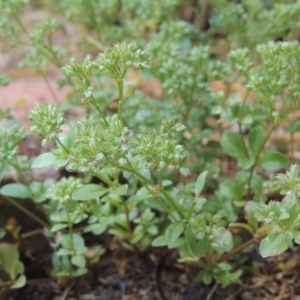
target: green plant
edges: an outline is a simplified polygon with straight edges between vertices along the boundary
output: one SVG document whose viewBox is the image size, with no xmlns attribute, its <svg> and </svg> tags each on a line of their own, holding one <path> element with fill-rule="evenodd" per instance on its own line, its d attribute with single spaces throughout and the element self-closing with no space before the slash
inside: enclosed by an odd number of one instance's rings
<svg viewBox="0 0 300 300">
<path fill-rule="evenodd" d="M 0 194 L 19 208 L 24 209 L 14 198 L 32 198 L 45 214 L 48 222 L 30 216 L 44 226 L 52 227 L 47 236 L 56 240 L 53 262 L 53 276 L 79 276 L 87 272 L 88 257 L 83 233 L 108 234 L 119 237 L 123 246 L 137 254 L 151 246 L 162 246 L 178 250 L 180 262 L 196 264 L 199 269 L 195 279 L 209 284 L 214 280 L 224 287 L 234 282 L 246 271 L 244 250 L 259 242 L 261 255 L 265 257 L 280 254 L 299 242 L 299 165 L 292 165 L 286 175 L 279 175 L 273 180 L 273 173 L 284 169 L 297 160 L 293 154 L 295 133 L 299 130 L 299 121 L 289 122 L 290 115 L 299 108 L 300 48 L 298 42 L 279 42 L 292 38 L 294 23 L 298 21 L 299 3 L 281 3 L 261 1 L 214 1 L 210 2 L 209 29 L 205 32 L 180 18 L 179 11 L 185 6 L 182 1 L 156 1 L 152 10 L 146 9 L 148 1 L 133 1 L 89 2 L 64 0 L 47 2 L 48 7 L 55 5 L 84 31 L 83 38 L 100 50 L 98 56 L 88 55 L 82 60 L 73 58 L 62 68 L 66 84 L 70 84 L 78 94 L 75 103 L 86 108 L 86 114 L 68 133 L 62 133 L 62 126 L 67 122 L 61 108 L 52 104 L 37 104 L 28 117 L 34 123 L 30 130 L 43 138 L 42 146 L 50 148 L 31 162 L 18 156 L 17 143 L 25 137 L 25 132 L 10 120 L 0 129 L 0 141 L 7 140 L 11 142 L 0 144 L 0 178 L 10 165 L 19 172 L 22 179 L 20 183 L 7 184 L 0 188 Z M 61 67 L 64 61 L 62 53 L 52 45 L 52 37 L 59 24 L 53 21 L 46 21 L 38 25 L 35 32 L 27 35 L 33 52 L 24 62 L 40 71 L 44 62 Z M 50 180 L 40 183 L 27 176 L 29 163 L 34 169 L 54 164 L 56 168 L 65 168 L 71 175 L 54 183 Z M 3 3 L 6 25 L 9 17 L 20 27 L 10 26 L 10 31 L 18 43 L 19 34 L 14 28 L 25 31 L 18 15 L 25 2 L 16 1 L 10 4 Z M 155 98 L 140 89 L 140 81 L 155 80 L 158 93 Z M 292 150 L 282 146 L 276 136 L 280 128 L 284 128 L 292 142 Z M 280 191 L 285 195 L 282 201 L 270 201 L 270 191 Z M 223 60 L 217 55 L 224 36 L 228 52 Z M 105 252 L 101 247 L 94 251 L 93 262 Z M 87 13 L 83 15 L 81 8 L 87 4 Z M 192 8 L 204 10 L 204 4 Z M 1 112 L 4 118 L 10 118 L 7 112 Z M 190 175 L 185 185 L 182 178 Z M 222 91 L 218 91 L 217 84 L 221 84 Z M 247 241 L 244 232 L 251 236 Z M 236 84 L 240 90 L 234 92 Z"/>
<path fill-rule="evenodd" d="M 253 234 L 258 227 L 251 224 L 236 222 L 247 201 L 256 194 L 258 203 L 264 201 L 263 187 L 261 177 L 257 172 L 257 168 L 275 170 L 288 165 L 285 156 L 277 152 L 267 150 L 266 145 L 271 135 L 287 117 L 297 104 L 298 94 L 296 81 L 298 72 L 297 63 L 299 47 L 296 43 L 269 43 L 258 48 L 262 56 L 264 64 L 259 68 L 254 67 L 248 57 L 248 51 L 243 49 L 230 52 L 229 57 L 233 69 L 246 78 L 246 98 L 252 90 L 256 92 L 256 104 L 250 107 L 245 98 L 242 102 L 230 95 L 216 95 L 220 105 L 213 108 L 213 112 L 221 115 L 221 119 L 238 124 L 238 132 L 227 130 L 222 133 L 220 145 L 224 152 L 236 159 L 242 170 L 237 176 L 242 185 L 223 179 L 220 186 L 221 195 L 215 190 L 216 197 L 207 202 L 200 194 L 203 188 L 207 172 L 202 173 L 194 185 L 194 191 L 189 190 L 181 203 L 177 195 L 181 190 L 172 186 L 168 172 L 179 170 L 184 176 L 189 174 L 186 162 L 189 153 L 175 140 L 178 134 L 187 128 L 172 120 L 163 119 L 159 127 L 150 130 L 144 126 L 140 126 L 139 133 L 133 138 L 133 130 L 125 126 L 126 120 L 122 118 L 123 104 L 133 92 L 125 93 L 126 75 L 129 69 L 144 69 L 149 67 L 149 53 L 138 49 L 133 43 L 123 43 L 107 49 L 94 60 L 88 55 L 81 65 L 73 59 L 63 70 L 67 76 L 76 77 L 80 84 L 77 89 L 82 104 L 90 104 L 94 108 L 90 117 L 82 119 L 66 137 L 59 135 L 64 118 L 54 105 L 37 105 L 29 117 L 34 123 L 32 131 L 44 137 L 43 145 L 56 143 L 59 148 L 34 159 L 33 168 L 55 163 L 58 167 L 63 165 L 71 172 L 77 171 L 97 177 L 102 183 L 98 185 L 89 183 L 71 188 L 75 179 L 69 178 L 67 185 L 71 190 L 59 187 L 65 185 L 64 178 L 55 188 L 56 197 L 50 193 L 49 199 L 61 201 L 64 210 L 50 215 L 52 220 L 58 222 L 51 231 L 57 231 L 67 227 L 69 233 L 63 237 L 70 241 L 63 244 L 57 255 L 70 255 L 72 264 L 79 268 L 74 274 L 82 274 L 85 265 L 83 240 L 73 232 L 73 225 L 87 218 L 89 223 L 85 230 L 98 234 L 105 231 L 123 238 L 123 246 L 136 252 L 142 250 L 150 244 L 155 236 L 165 228 L 165 233 L 155 238 L 152 245 L 179 248 L 182 262 L 198 261 L 204 263 L 204 268 L 197 277 L 208 282 L 213 278 L 225 286 L 234 281 L 242 273 L 241 269 L 230 274 L 231 267 L 222 263 L 227 252 L 233 251 L 233 238 L 228 226 L 245 228 Z M 91 78 L 95 69 L 108 72 L 116 81 L 119 94 L 118 101 L 118 113 L 106 117 L 100 104 L 94 99 Z M 228 206 L 232 211 L 228 216 L 225 209 L 222 214 L 216 204 L 221 200 L 220 195 L 228 202 L 233 198 L 240 203 L 239 207 Z M 79 249 L 74 248 L 73 237 L 80 238 Z M 281 113 L 277 113 L 275 106 L 282 98 Z M 154 210 L 165 212 L 164 216 L 155 216 Z M 127 180 L 127 184 L 121 184 L 120 179 L 123 175 Z M 245 140 L 244 129 L 249 130 L 248 141 Z M 271 124 L 265 135 L 263 128 L 267 124 Z M 271 254 L 266 250 L 262 250 L 263 257 Z M 275 64 L 278 69 L 276 74 L 273 69 Z M 267 240 L 263 240 L 261 250 Z M 286 68 L 288 61 L 290 67 Z"/>
<path fill-rule="evenodd" d="M 19 254 L 18 250 L 15 245 L 4 243 L 0 243 L 0 273 L 1 271 L 0 286 L 2 288 L 19 288 L 24 286 L 26 282 L 26 278 L 24 274 L 24 267 L 23 263 L 19 259 Z"/>
</svg>

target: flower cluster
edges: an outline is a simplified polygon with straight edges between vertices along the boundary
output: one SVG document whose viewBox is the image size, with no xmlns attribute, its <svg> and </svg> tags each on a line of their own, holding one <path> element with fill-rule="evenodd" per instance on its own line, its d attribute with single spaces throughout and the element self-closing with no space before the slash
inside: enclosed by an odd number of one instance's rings
<svg viewBox="0 0 300 300">
<path fill-rule="evenodd" d="M 81 104 L 83 104 L 87 103 L 90 98 L 91 96 L 92 98 L 92 93 L 93 89 L 92 88 L 89 80 L 93 70 L 95 66 L 94 62 L 91 56 L 87 55 L 84 60 L 82 64 L 80 64 L 74 59 L 76 58 L 71 58 L 71 59 L 68 65 L 66 65 L 62 68 L 62 72 L 68 77 L 76 77 L 80 79 L 81 83 L 81 84 L 76 87 L 76 90 L 81 98 Z"/>
<path fill-rule="evenodd" d="M 112 77 L 119 81 L 123 80 L 128 69 L 142 70 L 149 68 L 149 63 L 150 53 L 144 50 L 138 49 L 135 43 L 131 42 L 132 43 L 119 43 L 114 45 L 114 47 L 106 47 L 103 53 L 99 54 L 95 62 L 95 66 L 96 65 L 100 71 L 109 71 Z"/>
<path fill-rule="evenodd" d="M 79 223 L 87 217 L 87 215 L 85 212 L 85 203 L 76 201 L 72 199 L 73 192 L 83 186 L 82 182 L 79 178 L 71 177 L 63 178 L 58 182 L 54 184 L 48 189 L 46 197 L 61 204 L 58 208 L 57 211 L 52 213 L 50 217 L 53 222 L 58 224 L 56 228 L 61 229 L 67 227 L 67 223 L 71 222 L 75 224 Z M 56 231 L 55 226 L 51 231 Z"/>
<path fill-rule="evenodd" d="M 262 93 L 262 95 L 271 99 L 278 95 L 281 95 L 286 88 L 287 88 L 292 95 L 297 98 L 300 91 L 300 80 L 298 74 L 298 65 L 300 54 L 300 45 L 296 42 L 291 43 L 283 42 L 268 42 L 270 43 L 257 46 L 257 50 L 260 54 L 263 61 L 263 65 L 258 72 L 252 74 L 248 83 L 247 84 L 247 89 Z"/>
<path fill-rule="evenodd" d="M 52 104 L 36 104 L 35 108 L 30 112 L 29 119 L 35 124 L 31 128 L 32 132 L 37 134 L 45 139 L 42 141 L 42 145 L 45 146 L 54 144 L 57 138 L 58 138 L 58 134 L 62 131 L 60 128 L 62 124 L 63 124 L 65 120 L 62 112 L 60 112 L 56 106 Z"/>
<path fill-rule="evenodd" d="M 260 222 L 262 222 L 265 224 L 269 224 L 273 222 L 280 221 L 278 220 L 283 219 L 281 215 L 283 212 L 285 215 L 286 211 L 282 211 L 282 204 L 279 202 L 271 201 L 267 204 L 264 204 L 260 205 L 256 213 L 255 214 L 256 219 Z"/>
<path fill-rule="evenodd" d="M 72 193 L 83 185 L 80 179 L 72 177 L 67 177 L 69 178 L 63 178 L 58 182 L 54 184 L 48 189 L 47 194 L 47 198 L 51 199 L 51 200 L 60 202 L 61 203 L 65 203 L 71 200 L 72 200 Z"/>
<path fill-rule="evenodd" d="M 287 174 L 277 174 L 276 177 L 277 181 L 277 185 L 280 187 L 281 193 L 281 194 L 285 195 L 300 196 L 300 166 L 296 164 L 295 164 L 290 167 L 290 170 L 285 173 Z"/>
<path fill-rule="evenodd" d="M 225 230 L 224 227 L 224 222 L 220 214 L 213 215 L 209 213 L 204 212 L 190 219 L 189 224 L 190 225 L 193 232 L 197 238 L 198 240 L 202 240 L 206 234 L 210 240 L 214 239 L 216 235 L 217 236 Z"/>
<path fill-rule="evenodd" d="M 182 132 L 185 128 L 185 126 L 179 123 L 175 123 L 174 119 L 163 119 L 160 127 L 153 129 L 149 129 L 142 126 L 140 128 L 141 134 L 138 134 L 136 139 L 131 140 L 131 144 L 133 147 L 133 153 L 138 155 L 146 161 L 146 167 L 150 170 L 160 170 L 158 171 L 167 170 L 172 171 L 177 168 L 185 175 L 188 175 L 189 171 L 186 167 L 186 161 L 188 154 L 183 145 L 178 145 L 176 139 L 177 133 Z"/>
<path fill-rule="evenodd" d="M 15 161 L 16 156 L 18 153 L 18 143 L 23 140 L 26 136 L 25 130 L 26 129 L 15 126 L 8 128 L 2 128 L 0 131 L 0 163 L 4 163 L 11 164 Z"/>
<path fill-rule="evenodd" d="M 249 58 L 249 49 L 245 48 L 241 49 L 231 50 L 228 56 L 228 57 L 231 61 L 235 69 L 243 74 L 246 74 L 253 64 L 252 62 Z"/>
<path fill-rule="evenodd" d="M 71 77 L 87 78 L 91 75 L 94 65 L 94 63 L 92 57 L 89 55 L 87 55 L 84 60 L 82 64 L 79 64 L 74 57 L 71 58 L 69 64 L 64 66 L 61 70 L 66 76 Z"/>
<path fill-rule="evenodd" d="M 124 126 L 122 121 L 115 115 L 114 115 L 106 118 L 108 125 L 105 123 L 103 119 L 94 116 L 80 121 L 77 125 L 78 129 L 77 134 L 74 139 L 74 146 L 70 149 L 69 162 L 67 169 L 70 171 L 86 172 L 95 167 L 98 168 L 103 167 L 106 165 L 117 167 L 126 163 L 125 156 L 128 150 L 127 142 L 128 136 L 130 132 L 128 128 Z"/>
</svg>

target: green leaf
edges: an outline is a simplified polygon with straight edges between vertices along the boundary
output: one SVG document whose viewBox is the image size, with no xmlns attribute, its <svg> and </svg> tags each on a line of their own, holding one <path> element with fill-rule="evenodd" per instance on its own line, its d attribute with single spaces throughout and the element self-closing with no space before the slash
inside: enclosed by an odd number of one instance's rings
<svg viewBox="0 0 300 300">
<path fill-rule="evenodd" d="M 177 238 L 177 239 L 173 241 L 168 243 L 168 245 L 167 245 L 169 249 L 179 248 L 182 249 L 182 247 L 185 243 L 186 245 L 186 240 L 183 238 Z"/>
<path fill-rule="evenodd" d="M 74 272 L 72 274 L 73 276 L 78 277 L 83 275 L 87 273 L 89 271 L 85 268 L 80 268 L 78 269 Z"/>
<path fill-rule="evenodd" d="M 67 249 L 62 248 L 58 250 L 56 254 L 58 256 L 64 256 L 69 255 L 73 253 L 74 252 L 68 249 Z"/>
<path fill-rule="evenodd" d="M 260 245 L 259 251 L 263 258 L 271 256 L 279 255 L 280 254 L 287 250 L 289 246 L 286 240 L 286 234 L 283 232 L 274 232 L 276 233 L 271 233 L 270 235 L 263 239 Z"/>
<path fill-rule="evenodd" d="M 76 190 L 72 193 L 72 198 L 75 200 L 90 200 L 97 199 L 108 192 L 108 189 L 100 185 L 96 184 L 87 184 L 82 187 Z"/>
<path fill-rule="evenodd" d="M 55 155 L 51 152 L 47 152 L 40 155 L 34 159 L 31 165 L 32 168 L 40 168 L 45 167 L 51 165 L 55 163 L 57 159 Z"/>
<path fill-rule="evenodd" d="M 25 270 L 24 265 L 21 261 L 18 261 L 15 265 L 15 274 L 23 274 Z"/>
<path fill-rule="evenodd" d="M 92 224 L 85 227 L 84 232 L 91 232 L 95 235 L 99 235 L 103 233 L 107 229 L 107 225 L 105 224 L 99 223 L 95 223 L 97 224 Z"/>
<path fill-rule="evenodd" d="M 258 222 L 255 216 L 256 212 L 258 208 L 258 203 L 254 201 L 248 201 L 245 206 L 244 209 L 246 214 L 246 218 L 248 221 L 249 225 L 250 225 L 255 229 L 259 228 L 258 227 Z"/>
<path fill-rule="evenodd" d="M 253 156 L 257 155 L 260 150 L 264 142 L 264 130 L 262 126 L 255 126 L 255 127 L 251 129 L 249 136 L 249 146 L 251 155 Z"/>
<path fill-rule="evenodd" d="M 198 257 L 202 257 L 206 252 L 208 249 L 209 244 L 207 235 L 205 235 L 203 239 L 199 241 L 197 241 L 195 236 L 190 227 L 187 227 L 185 231 L 185 237 L 189 247 L 191 251 L 194 255 Z"/>
<path fill-rule="evenodd" d="M 154 247 L 158 247 L 165 246 L 169 243 L 168 242 L 165 235 L 163 235 L 156 237 L 152 242 L 152 244 L 150 244 Z"/>
<path fill-rule="evenodd" d="M 184 230 L 184 224 L 181 222 L 176 222 L 172 224 L 166 229 L 165 235 L 168 242 L 170 242 L 174 241 L 181 235 Z"/>
<path fill-rule="evenodd" d="M 15 272 L 15 267 L 16 265 L 19 261 L 19 253 L 15 245 L 6 243 L 1 243 L 0 246 L 0 260 L 2 269 L 3 269 L 9 274 L 12 279 L 14 279 L 17 274 Z"/>
<path fill-rule="evenodd" d="M 296 244 L 300 244 L 300 231 L 296 231 L 298 232 L 294 233 L 294 241 Z"/>
<path fill-rule="evenodd" d="M 122 185 L 115 189 L 111 190 L 111 194 L 117 195 L 121 196 L 126 195 L 128 189 L 128 185 L 127 184 L 123 184 L 125 185 Z"/>
<path fill-rule="evenodd" d="M 277 152 L 269 152 L 262 158 L 258 161 L 258 165 L 264 169 L 267 170 L 278 170 L 287 166 L 288 164 L 288 160 L 285 155 L 282 154 Z"/>
<path fill-rule="evenodd" d="M 254 235 L 254 231 L 251 225 L 250 225 L 246 223 L 230 223 L 229 226 L 231 228 L 242 228 L 249 232 L 252 235 Z"/>
<path fill-rule="evenodd" d="M 225 231 L 214 237 L 213 244 L 214 242 L 214 249 L 223 253 L 223 252 L 227 252 L 231 250 L 233 247 L 233 238 L 231 233 L 229 230 L 225 230 Z"/>
<path fill-rule="evenodd" d="M 71 258 L 71 263 L 76 266 L 82 268 L 85 266 L 86 262 L 86 261 L 83 255 L 73 255 Z"/>
<path fill-rule="evenodd" d="M 143 238 L 145 233 L 145 228 L 144 230 L 143 226 L 137 226 L 134 231 L 132 236 L 131 243 L 134 244 L 138 243 Z"/>
<path fill-rule="evenodd" d="M 207 171 L 205 171 L 201 173 L 198 177 L 195 184 L 195 196 L 198 197 L 199 197 L 200 193 L 201 193 L 204 186 L 207 173 Z"/>
<path fill-rule="evenodd" d="M 2 179 L 4 177 L 5 173 L 9 168 L 10 166 L 7 164 L 4 163 L 0 164 L 0 183 Z"/>
<path fill-rule="evenodd" d="M 31 198 L 31 192 L 26 185 L 19 183 L 10 183 L 12 184 L 7 184 L 0 189 L 0 194 L 7 196 L 18 198 L 26 199 L 27 198 Z"/>
<path fill-rule="evenodd" d="M 243 195 L 243 193 L 239 185 L 233 181 L 225 180 L 221 182 L 220 187 L 220 191 L 223 196 L 229 199 L 238 200 L 242 199 Z"/>
<path fill-rule="evenodd" d="M 2 228 L 0 228 L 0 239 L 2 239 L 6 234 L 6 230 Z"/>
<path fill-rule="evenodd" d="M 243 138 L 237 133 L 229 130 L 228 130 L 223 133 L 221 140 L 221 145 L 225 153 L 226 153 L 232 157 L 236 158 L 239 160 L 248 160 L 248 154 L 245 147 Z"/>
<path fill-rule="evenodd" d="M 26 276 L 24 275 L 20 275 L 12 286 L 10 286 L 10 288 L 15 289 L 15 288 L 19 288 L 23 287 L 26 283 Z"/>
<path fill-rule="evenodd" d="M 59 223 L 61 224 L 56 224 L 51 228 L 51 232 L 55 232 L 65 228 L 68 227 L 68 224 L 64 223 Z"/>
<path fill-rule="evenodd" d="M 71 251 L 76 250 L 82 248 L 84 248 L 84 239 L 79 235 L 74 233 L 72 234 L 66 234 L 62 235 L 61 242 L 61 244 L 63 248 L 71 250 Z"/>
<path fill-rule="evenodd" d="M 208 285 L 212 282 L 212 278 L 213 279 L 211 274 L 207 272 L 203 272 L 202 279 L 205 284 Z"/>
<path fill-rule="evenodd" d="M 127 236 L 127 232 L 124 230 L 120 228 L 113 228 L 111 229 L 107 232 L 115 236 L 125 237 Z"/>
</svg>

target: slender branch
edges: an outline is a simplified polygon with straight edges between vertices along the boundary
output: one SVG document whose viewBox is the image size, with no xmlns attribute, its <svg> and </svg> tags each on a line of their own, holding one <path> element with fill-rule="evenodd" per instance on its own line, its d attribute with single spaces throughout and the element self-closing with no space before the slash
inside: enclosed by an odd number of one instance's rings
<svg viewBox="0 0 300 300">
<path fill-rule="evenodd" d="M 173 208 L 178 214 L 182 220 L 183 218 L 184 220 L 184 214 L 182 210 L 174 200 L 165 190 L 161 190 L 160 192 Z M 146 183 L 152 186 L 156 186 L 155 185 L 152 181 L 145 177 L 137 171 L 131 166 L 131 168 L 124 166 L 120 169 L 122 169 L 130 173 L 131 173 L 141 180 L 144 184 Z"/>
<path fill-rule="evenodd" d="M 47 77 L 40 69 L 37 69 L 37 72 L 41 75 L 45 82 L 48 88 L 56 103 L 57 104 L 59 104 L 59 101 Z"/>
<path fill-rule="evenodd" d="M 263 149 L 265 146 L 271 135 L 274 131 L 288 116 L 288 115 L 296 109 L 295 107 L 292 107 L 288 110 L 287 110 L 285 114 L 274 123 L 271 127 L 257 153 L 255 157 L 253 165 L 250 170 L 250 173 L 248 181 L 248 185 L 247 198 L 249 198 L 251 193 L 251 187 L 252 179 L 255 167 L 259 158 L 260 153 Z"/>
<path fill-rule="evenodd" d="M 113 187 L 114 185 L 114 184 L 109 178 L 109 177 L 97 171 L 97 169 L 93 169 L 92 172 L 92 173 L 102 181 L 108 185 L 109 187 Z"/>
<path fill-rule="evenodd" d="M 250 240 L 242 244 L 229 252 L 225 254 L 219 259 L 218 258 L 217 263 L 220 263 L 226 260 L 231 257 L 237 253 L 241 252 L 243 250 L 251 245 L 261 241 L 265 236 L 260 236 L 258 237 L 254 237 Z"/>
<path fill-rule="evenodd" d="M 105 123 L 108 128 L 109 124 L 110 123 L 108 123 L 104 114 L 99 107 L 94 97 L 92 95 L 90 98 L 91 101 L 90 101 L 93 106 L 94 106 L 101 117 Z"/>
<path fill-rule="evenodd" d="M 16 201 L 12 198 L 8 196 L 2 195 L 1 195 L 2 197 L 14 206 L 23 212 L 32 219 L 34 220 L 43 226 L 47 228 L 49 228 L 49 224 L 48 224 L 44 221 L 31 212 L 27 209 L 21 205 Z"/>
<path fill-rule="evenodd" d="M 57 136 L 56 140 L 59 145 L 67 152 L 65 153 L 69 153 L 69 151 L 68 150 L 60 140 Z"/>
</svg>

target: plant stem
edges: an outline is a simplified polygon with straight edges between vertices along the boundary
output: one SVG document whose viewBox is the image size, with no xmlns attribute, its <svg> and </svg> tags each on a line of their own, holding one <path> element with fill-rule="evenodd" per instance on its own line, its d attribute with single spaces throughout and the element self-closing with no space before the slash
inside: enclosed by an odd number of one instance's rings
<svg viewBox="0 0 300 300">
<path fill-rule="evenodd" d="M 41 75 L 45 82 L 48 88 L 56 103 L 56 104 L 60 104 L 59 103 L 58 99 L 52 87 L 51 86 L 49 81 L 46 75 L 39 69 L 37 69 L 37 72 Z"/>
<path fill-rule="evenodd" d="M 59 145 L 63 148 L 66 153 L 70 153 L 69 152 L 68 150 L 60 140 L 57 136 L 56 140 Z"/>
<path fill-rule="evenodd" d="M 94 97 L 92 95 L 90 98 L 91 102 L 90 100 L 91 103 L 96 109 L 99 114 L 108 128 L 109 124 L 110 123 L 108 123 L 104 114 L 99 107 Z"/>
<path fill-rule="evenodd" d="M 20 176 L 23 183 L 24 183 L 31 193 L 32 193 L 32 190 L 28 181 L 25 176 L 23 171 L 19 164 L 18 160 L 16 157 L 16 163 L 11 165 L 18 171 L 18 172 Z"/>
<path fill-rule="evenodd" d="M 113 187 L 114 185 L 114 184 L 109 178 L 107 175 L 101 174 L 101 172 L 97 172 L 99 171 L 97 169 L 93 169 L 92 172 L 92 173 L 102 181 L 108 185 L 109 187 Z"/>
<path fill-rule="evenodd" d="M 193 200 L 193 201 L 190 205 L 187 213 L 186 220 L 188 221 L 190 218 L 194 208 L 196 204 L 195 200 Z"/>
<path fill-rule="evenodd" d="M 248 181 L 248 186 L 247 197 L 249 200 L 251 192 L 251 187 L 252 179 L 255 167 L 259 158 L 260 153 L 263 149 L 265 146 L 271 135 L 278 126 L 287 118 L 289 114 L 298 108 L 299 107 L 291 107 L 291 108 L 287 110 L 285 114 L 274 123 L 271 127 L 264 140 L 255 157 L 253 165 L 250 170 L 250 173 Z"/>
<path fill-rule="evenodd" d="M 38 217 L 21 205 L 16 201 L 12 198 L 8 196 L 2 195 L 0 195 L 10 203 L 23 212 L 30 217 L 30 218 L 34 220 L 43 226 L 47 228 L 49 228 L 49 224 L 48 224 L 44 221 Z"/>
<path fill-rule="evenodd" d="M 117 82 L 118 86 L 119 98 L 118 115 L 118 117 L 120 120 L 122 111 L 122 107 L 124 100 L 124 80 L 127 70 L 126 66 L 124 64 L 124 68 L 122 73 L 120 77 L 118 77 Z"/>
<path fill-rule="evenodd" d="M 123 94 L 124 93 L 123 88 L 123 83 L 124 85 L 123 79 L 119 81 L 118 82 L 119 99 L 118 114 L 118 118 L 121 118 L 122 106 L 124 100 L 123 97 L 124 97 Z"/>
<path fill-rule="evenodd" d="M 218 258 L 217 263 L 220 263 L 226 260 L 237 253 L 241 252 L 243 250 L 251 245 L 256 243 L 262 240 L 265 236 L 260 236 L 258 237 L 254 237 L 250 240 L 240 245 L 229 252 L 225 254 L 219 259 Z"/>
<path fill-rule="evenodd" d="M 299 205 L 296 213 L 294 217 L 290 219 L 288 224 L 286 225 L 284 230 L 287 231 L 285 230 L 289 230 L 289 229 L 295 220 L 296 220 L 300 213 L 300 208 Z"/>
<path fill-rule="evenodd" d="M 73 236 L 73 225 L 70 219 L 70 216 L 66 208 L 65 208 L 67 212 L 68 225 L 70 238 L 70 242 L 71 248 L 73 252 L 74 255 L 75 253 L 74 243 Z M 73 268 L 71 267 L 70 272 L 72 277 L 73 272 Z"/>
<path fill-rule="evenodd" d="M 181 219 L 184 219 L 184 215 L 182 210 L 174 200 L 166 191 L 162 190 L 160 192 L 169 203 L 172 208 L 177 212 Z M 122 169 L 130 173 L 131 173 L 141 180 L 144 184 L 148 184 L 152 186 L 155 186 L 155 184 L 150 180 L 145 177 L 137 171 L 131 166 L 130 168 L 125 166 L 123 166 Z"/>
</svg>

